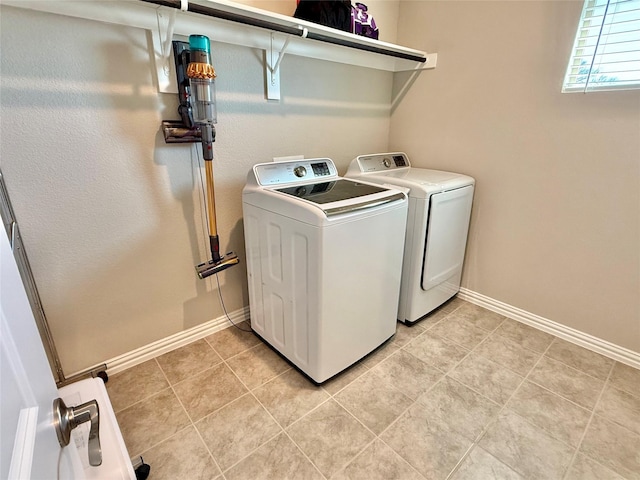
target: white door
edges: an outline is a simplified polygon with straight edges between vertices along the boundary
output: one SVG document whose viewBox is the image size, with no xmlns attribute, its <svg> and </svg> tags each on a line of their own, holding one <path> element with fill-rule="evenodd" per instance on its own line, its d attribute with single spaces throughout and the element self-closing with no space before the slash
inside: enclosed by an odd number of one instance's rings
<svg viewBox="0 0 640 480">
<path fill-rule="evenodd" d="M 0 404 L 1 436 L 0 479 L 16 479 L 49 480 L 82 478 L 82 469 L 76 448 L 60 447 L 53 424 L 53 400 L 58 397 L 58 392 L 8 239 L 4 232 L 0 232 L 1 255 L 0 265 L 0 389 L 2 398 Z"/>
<path fill-rule="evenodd" d="M 430 201 L 427 240 L 425 248 L 422 281 L 422 289 L 426 291 L 436 286 L 449 282 L 453 282 L 451 293 L 455 293 L 458 289 L 465 251 L 473 197 L 474 187 L 470 185 L 457 189 L 432 195 Z"/>
</svg>

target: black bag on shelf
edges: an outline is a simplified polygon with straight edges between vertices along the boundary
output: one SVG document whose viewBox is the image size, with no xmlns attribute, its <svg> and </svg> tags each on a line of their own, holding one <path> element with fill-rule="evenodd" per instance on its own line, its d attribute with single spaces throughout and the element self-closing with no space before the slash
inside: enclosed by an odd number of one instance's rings
<svg viewBox="0 0 640 480">
<path fill-rule="evenodd" d="M 350 0 L 300 0 L 294 14 L 295 18 L 309 21 L 348 32 L 352 31 L 351 3 Z"/>
</svg>

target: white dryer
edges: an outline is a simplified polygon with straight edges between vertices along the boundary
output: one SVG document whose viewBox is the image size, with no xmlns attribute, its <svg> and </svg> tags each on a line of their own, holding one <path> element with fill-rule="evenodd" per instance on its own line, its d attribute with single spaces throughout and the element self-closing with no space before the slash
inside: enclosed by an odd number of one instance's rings
<svg viewBox="0 0 640 480">
<path fill-rule="evenodd" d="M 395 334 L 397 302 L 399 298 L 404 239 L 408 202 L 406 194 L 394 188 L 340 178 L 333 162 L 327 158 L 258 164 L 250 171 L 243 192 L 243 205 L 251 326 L 256 333 L 317 383 L 322 383 L 362 358 Z"/>
<path fill-rule="evenodd" d="M 471 177 L 455 173 L 411 167 L 409 159 L 405 153 L 398 152 L 357 156 L 350 164 L 346 177 L 363 180 L 386 186 L 396 186 L 410 189 L 408 219 L 407 223 L 400 299 L 398 309 L 398 320 L 404 323 L 411 324 L 419 320 L 452 297 L 459 291 L 471 211 L 475 180 Z"/>
</svg>

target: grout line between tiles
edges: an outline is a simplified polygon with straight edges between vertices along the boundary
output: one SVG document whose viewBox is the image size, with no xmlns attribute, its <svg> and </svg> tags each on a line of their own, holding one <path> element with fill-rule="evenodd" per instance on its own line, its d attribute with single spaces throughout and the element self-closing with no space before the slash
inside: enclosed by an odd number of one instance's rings
<svg viewBox="0 0 640 480">
<path fill-rule="evenodd" d="M 243 385 L 247 388 L 248 392 L 270 417 L 280 429 L 280 432 L 273 436 L 251 451 L 237 462 L 222 472 L 227 472 L 234 467 L 257 451 L 260 448 L 281 434 L 285 434 L 292 442 L 296 447 L 311 464 L 318 471 L 322 477 L 326 479 L 323 473 L 318 469 L 317 465 L 313 462 L 293 439 L 279 421 L 273 416 L 269 410 L 260 400 L 255 394 L 253 390 L 248 387 L 229 365 L 227 365 L 228 367 Z M 255 387 L 255 389 L 259 388 L 275 380 L 291 370 L 291 367 L 277 375 L 260 385 Z M 300 418 L 303 418 L 333 397 L 330 396 L 309 412 Z M 290 426 L 300 420 L 299 418 L 289 426 Z"/>
<path fill-rule="evenodd" d="M 473 441 L 472 446 L 461 458 L 457 464 L 447 477 L 448 480 L 453 475 L 475 447 L 478 446 L 480 441 L 491 427 L 493 427 L 504 410 L 507 409 L 507 405 L 512 399 L 527 379 L 530 374 L 541 360 L 551 344 L 549 344 L 543 353 L 525 376 L 523 376 L 521 381 L 501 407 L 487 424 L 483 428 Z M 519 470 L 516 466 L 511 465 L 496 457 L 501 462 L 519 474 L 524 476 L 524 473 Z M 469 352 L 469 356 L 475 349 L 475 346 L 474 349 Z M 528 420 L 523 418 L 529 424 Z M 457 364 L 459 365 L 464 359 Z M 450 370 L 451 372 L 455 367 Z M 467 385 L 462 383 L 469 388 Z M 534 425 L 537 429 L 538 427 Z"/>
<path fill-rule="evenodd" d="M 170 389 L 186 416 L 189 423 L 184 427 L 172 433 L 166 437 L 151 445 L 141 452 L 135 454 L 132 458 L 140 457 L 150 450 L 167 441 L 172 437 L 189 428 L 193 428 L 202 442 L 210 456 L 211 459 L 218 468 L 221 473 L 222 471 L 212 455 L 208 447 L 202 438 L 199 432 L 181 400 L 177 394 L 172 384 L 169 380 L 164 370 L 155 357 L 153 360 L 168 384 L 168 387 L 163 389 L 136 402 L 125 408 L 129 408 L 140 403 L 165 390 Z"/>
<path fill-rule="evenodd" d="M 291 368 L 279 373 L 265 382 L 251 389 L 247 385 L 230 366 L 228 361 L 259 346 L 262 342 L 252 346 L 226 359 L 222 357 L 211 343 L 206 342 L 219 356 L 224 364 L 248 391 L 202 418 L 205 418 L 236 401 L 248 393 L 253 397 L 279 427 L 281 431 L 262 443 L 237 462 L 224 471 L 217 462 L 185 407 L 183 403 L 177 395 L 173 385 L 169 382 L 166 374 L 156 359 L 156 363 L 176 398 L 187 415 L 191 426 L 195 428 L 199 438 L 217 467 L 222 474 L 220 478 L 227 478 L 225 474 L 252 455 L 258 450 L 281 434 L 285 435 L 295 446 L 305 459 L 311 463 L 322 478 L 328 479 L 289 434 L 287 428 L 293 426 L 332 399 L 363 427 L 373 434 L 373 439 L 364 446 L 358 453 L 353 456 L 332 475 L 342 471 L 362 456 L 365 451 L 378 441 L 390 450 L 422 478 L 422 474 L 400 454 L 383 441 L 381 436 L 400 420 L 423 396 L 427 395 L 446 378 L 453 379 L 449 375 L 474 352 L 479 355 L 478 347 L 486 342 L 495 334 L 509 341 L 516 343 L 508 337 L 500 335 L 497 331 L 508 317 L 504 317 L 498 326 L 492 330 L 481 329 L 489 334 L 471 349 L 463 347 L 467 352 L 461 359 L 445 372 L 440 369 L 426 362 L 426 364 L 442 373 L 439 379 L 430 386 L 427 390 L 408 402 L 407 407 L 378 435 L 361 422 L 354 414 L 334 397 L 367 373 L 381 365 L 401 350 L 407 351 L 407 347 L 424 334 L 459 310 L 465 304 L 462 303 L 446 314 L 436 322 L 424 325 L 422 331 L 410 338 L 402 345 L 381 360 L 369 367 L 363 364 L 364 370 L 333 394 L 328 391 L 323 386 L 319 387 L 327 394 L 327 398 L 322 401 L 312 409 L 293 422 L 286 428 L 278 421 L 258 398 L 253 391 L 273 382 L 291 370 Z M 522 386 L 529 378 L 532 373 L 545 356 L 566 366 L 594 378 L 602 380 L 582 370 L 557 359 L 551 358 L 547 354 L 555 341 L 558 337 L 554 336 L 554 340 L 548 345 L 542 353 L 520 346 L 540 355 L 526 375 L 515 372 L 522 379 L 509 397 L 482 429 L 473 441 L 467 450 L 460 458 L 446 478 L 453 476 L 476 447 L 480 448 L 479 443 L 486 434 L 496 423 L 501 414 L 506 410 L 508 405 Z M 580 449 L 594 418 L 596 409 L 600 403 L 606 388 L 610 384 L 612 375 L 616 362 L 613 362 L 597 399 L 577 447 L 568 446 L 575 449 L 564 471 L 562 478 L 566 479 L 573 464 L 580 453 Z M 546 387 L 534 383 L 543 389 L 585 410 L 589 409 L 570 400 Z M 515 413 L 524 421 L 545 432 L 550 436 L 566 445 L 567 444 L 543 428 L 532 423 L 527 419 Z M 144 453 L 187 429 L 185 427 L 163 439 L 145 450 Z M 443 338 L 455 345 L 460 345 L 456 341 L 439 334 L 431 333 L 437 337 Z M 156 392 L 126 407 L 129 408 L 161 392 Z M 467 388 L 484 398 L 489 398 L 458 380 L 454 380 L 463 384 Z M 485 355 L 481 356 L 507 370 L 512 371 L 509 367 L 501 365 Z M 517 468 L 499 459 L 496 459 L 515 471 L 520 472 Z M 404 394 L 401 390 L 392 385 L 394 389 Z"/>
<path fill-rule="evenodd" d="M 196 426 L 191 416 L 187 410 L 183 402 L 180 398 L 176 391 L 175 392 L 174 386 L 169 380 L 161 366 L 159 362 L 156 361 L 159 367 L 165 377 L 171 388 L 173 393 L 186 415 L 189 420 L 191 426 L 196 432 L 202 443 L 209 454 L 211 459 L 218 468 L 221 473 L 223 471 L 221 467 L 218 463 L 207 444 L 204 440 L 200 432 Z M 222 358 L 214 348 L 210 345 L 211 349 Z M 188 379 L 183 379 L 184 381 Z M 224 358 L 223 361 L 224 364 Z"/>
<path fill-rule="evenodd" d="M 151 445 L 141 452 L 131 457 L 136 459 L 145 455 L 149 451 L 166 442 L 172 438 L 175 435 L 179 434 L 184 431 L 194 426 L 191 423 L 186 425 L 172 434 L 155 443 Z"/>
<path fill-rule="evenodd" d="M 361 421 L 347 408 L 335 398 L 334 401 L 367 430 L 373 434 L 374 438 L 366 445 L 350 460 L 338 470 L 338 472 L 344 469 L 358 457 L 371 445 L 377 440 L 378 440 L 397 454 L 409 465 L 410 465 L 412 469 L 418 471 L 415 467 L 391 447 L 380 437 L 386 431 L 404 415 L 417 401 L 412 400 L 408 406 L 384 429 L 378 435 L 374 432 Z M 422 476 L 422 475 L 418 472 Z"/>
<path fill-rule="evenodd" d="M 595 412 L 600 402 L 606 388 L 609 383 L 615 364 L 615 361 L 611 366 L 609 372 L 600 392 L 592 410 L 589 419 L 576 448 L 563 478 L 566 479 L 570 471 L 571 467 L 574 463 L 580 451 L 580 449 L 590 427 L 593 419 L 595 415 Z"/>
</svg>

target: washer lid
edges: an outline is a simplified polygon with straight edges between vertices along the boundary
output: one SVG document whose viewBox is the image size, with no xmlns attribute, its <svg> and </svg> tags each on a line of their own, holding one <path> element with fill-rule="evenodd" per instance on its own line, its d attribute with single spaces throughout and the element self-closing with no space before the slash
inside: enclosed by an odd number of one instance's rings
<svg viewBox="0 0 640 480">
<path fill-rule="evenodd" d="M 405 196 L 402 192 L 355 181 L 340 178 L 333 181 L 292 186 L 274 189 L 275 191 L 296 197 L 316 205 L 322 210 L 327 217 L 353 212 L 376 207 L 393 202 L 404 200 Z"/>
<path fill-rule="evenodd" d="M 290 186 L 290 187 L 275 189 L 277 191 L 291 195 L 318 204 L 323 204 L 356 198 L 377 193 L 388 191 L 388 189 L 382 188 L 372 185 L 344 179 L 332 180 L 334 181 Z"/>
</svg>

